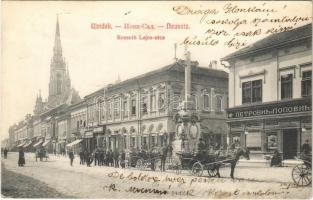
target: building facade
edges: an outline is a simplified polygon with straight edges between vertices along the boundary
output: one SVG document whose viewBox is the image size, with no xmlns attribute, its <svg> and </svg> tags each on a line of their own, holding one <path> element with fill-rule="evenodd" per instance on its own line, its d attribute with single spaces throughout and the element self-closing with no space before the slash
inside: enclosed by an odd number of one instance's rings
<svg viewBox="0 0 313 200">
<path fill-rule="evenodd" d="M 276 150 L 282 153 L 284 159 L 292 158 L 298 154 L 301 150 L 301 145 L 307 140 L 311 141 L 312 130 L 311 125 L 312 115 L 311 102 L 312 52 L 312 23 L 289 31 L 276 34 L 267 37 L 245 48 L 227 56 L 221 60 L 228 62 L 230 71 L 229 80 L 229 110 L 227 108 L 229 133 L 229 142 L 248 147 L 254 153 L 261 156 Z"/>
<path fill-rule="evenodd" d="M 179 61 L 172 64 L 151 72 L 105 87 L 103 91 L 103 98 L 100 94 L 94 97 L 93 104 L 98 110 L 95 116 L 97 123 L 101 125 L 96 129 L 99 133 L 97 137 L 97 145 L 107 149 L 118 150 L 135 148 L 136 149 L 159 147 L 169 143 L 171 138 L 177 130 L 174 117 L 179 110 L 179 107 L 184 95 L 184 61 Z M 192 97 L 201 119 L 201 129 L 202 137 L 206 139 L 207 144 L 213 145 L 218 142 L 220 144 L 225 143 L 227 130 L 225 121 L 226 117 L 225 110 L 227 106 L 227 73 L 219 70 L 199 67 L 197 62 L 193 62 L 191 75 L 192 79 Z"/>
</svg>

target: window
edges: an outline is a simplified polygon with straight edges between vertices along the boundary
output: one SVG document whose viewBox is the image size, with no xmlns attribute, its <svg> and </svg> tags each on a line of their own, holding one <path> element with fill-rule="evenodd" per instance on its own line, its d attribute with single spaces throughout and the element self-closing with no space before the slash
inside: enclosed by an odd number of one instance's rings
<svg viewBox="0 0 313 200">
<path fill-rule="evenodd" d="M 216 96 L 216 112 L 221 112 L 222 110 L 222 96 Z"/>
<path fill-rule="evenodd" d="M 242 83 L 242 102 L 243 104 L 247 103 L 262 102 L 262 81 L 261 79 L 259 80 L 250 81 Z"/>
<path fill-rule="evenodd" d="M 159 93 L 159 101 L 158 99 L 159 106 L 159 110 L 164 110 L 165 106 L 165 93 Z"/>
<path fill-rule="evenodd" d="M 103 121 L 105 118 L 105 108 L 104 107 L 105 105 L 103 100 L 100 104 L 100 117 Z"/>
<path fill-rule="evenodd" d="M 276 132 L 272 132 L 274 133 L 267 133 L 267 144 L 265 144 L 266 146 L 265 145 L 265 150 L 273 150 L 278 148 L 278 137 Z"/>
<path fill-rule="evenodd" d="M 204 94 L 203 97 L 203 109 L 208 111 L 209 109 L 210 111 L 210 96 L 208 94 Z"/>
<path fill-rule="evenodd" d="M 281 99 L 288 99 L 292 98 L 292 78 L 293 78 L 292 74 L 288 74 L 286 75 L 282 75 L 281 78 Z"/>
<path fill-rule="evenodd" d="M 136 115 L 136 101 L 137 100 L 133 99 L 131 101 L 131 113 L 132 115 Z"/>
<path fill-rule="evenodd" d="M 123 116 L 126 117 L 128 116 L 128 109 L 127 104 L 127 100 L 126 98 L 123 102 Z"/>
<path fill-rule="evenodd" d="M 248 134 L 246 134 L 246 146 L 248 149 L 257 151 L 261 150 L 261 133 L 259 132 L 248 132 Z"/>
<path fill-rule="evenodd" d="M 111 120 L 112 118 L 112 102 L 110 102 L 108 103 L 107 116 L 108 120 Z"/>
<path fill-rule="evenodd" d="M 119 118 L 120 116 L 120 102 L 118 98 L 117 97 L 114 101 L 114 118 Z"/>
<path fill-rule="evenodd" d="M 144 115 L 147 114 L 148 110 L 147 112 L 147 98 L 146 97 L 142 97 L 142 103 L 141 101 L 142 108 L 142 112 Z"/>
<path fill-rule="evenodd" d="M 173 108 L 174 110 L 178 110 L 179 109 L 179 105 L 181 101 L 180 93 L 174 93 L 172 102 Z"/>
<path fill-rule="evenodd" d="M 305 71 L 302 73 L 301 90 L 302 97 L 309 96 L 310 96 L 312 91 L 311 84 L 312 75 L 312 71 Z"/>
<path fill-rule="evenodd" d="M 152 136 L 151 139 L 152 146 L 156 146 L 156 137 L 154 136 Z"/>
<path fill-rule="evenodd" d="M 155 91 L 153 90 L 150 96 L 150 111 L 152 112 L 156 111 L 156 98 Z"/>
<path fill-rule="evenodd" d="M 191 94 L 190 100 L 192 103 L 192 109 L 196 109 L 197 111 L 198 107 L 198 96 L 193 94 L 192 96 Z"/>
<path fill-rule="evenodd" d="M 131 137 L 131 142 L 130 146 L 133 147 L 135 147 L 135 142 L 136 138 L 135 137 Z"/>
</svg>

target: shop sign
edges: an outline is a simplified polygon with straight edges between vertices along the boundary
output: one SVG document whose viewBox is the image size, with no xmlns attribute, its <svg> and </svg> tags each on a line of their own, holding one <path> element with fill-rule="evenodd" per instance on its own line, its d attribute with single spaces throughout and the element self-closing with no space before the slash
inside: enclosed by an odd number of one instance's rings
<svg viewBox="0 0 313 200">
<path fill-rule="evenodd" d="M 274 104 L 270 104 L 253 106 L 238 108 L 228 109 L 228 118 L 230 119 L 241 118 L 250 117 L 263 116 L 272 115 L 285 114 L 303 112 L 310 112 L 312 111 L 311 104 L 311 99 L 307 100 L 282 102 Z"/>
<path fill-rule="evenodd" d="M 93 138 L 93 132 L 89 131 L 90 132 L 85 132 L 85 138 Z"/>
<path fill-rule="evenodd" d="M 96 133 L 103 133 L 104 132 L 103 129 L 104 131 L 103 127 L 97 127 L 93 129 L 93 132 Z"/>
</svg>

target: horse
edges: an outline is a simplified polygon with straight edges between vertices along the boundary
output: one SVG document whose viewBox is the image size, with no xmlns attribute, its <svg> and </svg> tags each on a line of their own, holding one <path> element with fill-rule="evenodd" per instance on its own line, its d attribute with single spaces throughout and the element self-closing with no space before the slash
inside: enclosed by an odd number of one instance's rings
<svg viewBox="0 0 313 200">
<path fill-rule="evenodd" d="M 217 177 L 221 178 L 220 177 L 219 168 L 220 168 L 223 162 L 224 163 L 229 163 L 231 167 L 230 177 L 233 179 L 234 179 L 234 173 L 236 165 L 241 156 L 245 157 L 248 161 L 250 158 L 250 152 L 247 148 L 243 147 L 240 147 L 235 151 L 233 155 L 228 155 L 225 157 L 218 156 L 215 158 L 215 162 L 221 161 L 222 163 L 219 163 L 214 166 L 214 168 L 217 172 Z"/>
</svg>

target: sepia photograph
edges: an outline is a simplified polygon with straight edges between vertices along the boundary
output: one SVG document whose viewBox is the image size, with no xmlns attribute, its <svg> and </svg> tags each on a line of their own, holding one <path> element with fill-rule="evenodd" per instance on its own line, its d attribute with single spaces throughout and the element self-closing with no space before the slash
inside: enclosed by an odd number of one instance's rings
<svg viewBox="0 0 313 200">
<path fill-rule="evenodd" d="M 312 199 L 312 1 L 72 1 L 2 1 L 0 91 L 1 181 L 1 198 L 98 199 Z"/>
</svg>

